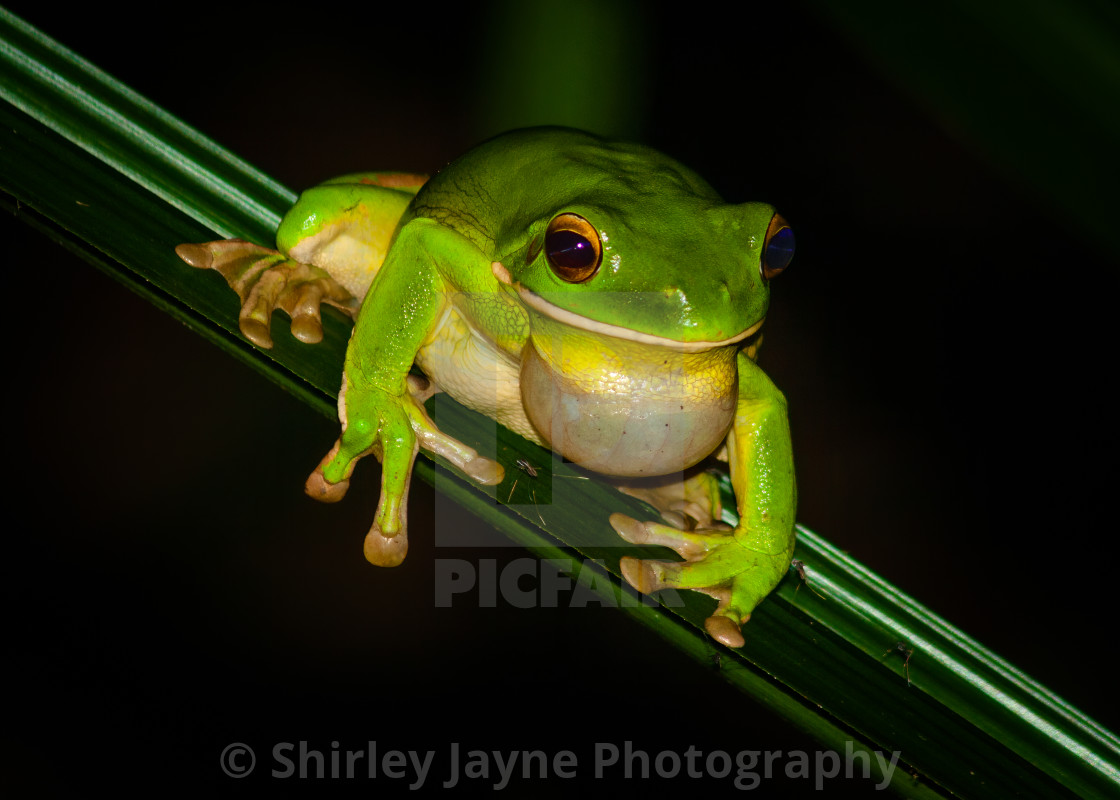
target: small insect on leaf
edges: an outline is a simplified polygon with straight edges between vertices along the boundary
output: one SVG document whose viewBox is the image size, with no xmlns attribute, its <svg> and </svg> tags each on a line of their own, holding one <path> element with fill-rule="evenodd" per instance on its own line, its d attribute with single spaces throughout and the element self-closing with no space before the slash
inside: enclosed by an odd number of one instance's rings
<svg viewBox="0 0 1120 800">
<path fill-rule="evenodd" d="M 824 595 L 815 589 L 809 579 L 805 563 L 798 559 L 792 559 L 790 563 L 790 569 L 796 572 L 801 581 L 805 585 L 809 586 L 813 593 L 822 599 L 825 599 Z M 800 582 L 795 590 L 795 594 L 800 588 L 802 584 Z"/>
<path fill-rule="evenodd" d="M 538 472 L 536 468 L 524 458 L 520 458 L 515 462 L 517 467 L 530 476 L 534 478 L 538 477 Z"/>
<path fill-rule="evenodd" d="M 914 648 L 910 646 L 904 641 L 899 641 L 892 650 L 889 650 L 882 655 L 885 657 L 896 652 L 905 655 L 904 665 L 904 671 L 908 687 L 912 685 L 910 674 L 910 664 L 915 652 Z"/>
</svg>

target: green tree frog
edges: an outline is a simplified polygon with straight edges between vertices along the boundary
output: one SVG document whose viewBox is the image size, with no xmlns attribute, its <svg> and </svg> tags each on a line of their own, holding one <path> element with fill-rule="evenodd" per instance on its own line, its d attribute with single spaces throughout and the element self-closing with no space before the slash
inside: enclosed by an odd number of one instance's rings
<svg viewBox="0 0 1120 800">
<path fill-rule="evenodd" d="M 312 344 L 321 338 L 320 305 L 329 302 L 355 317 L 339 398 L 342 435 L 307 481 L 308 494 L 328 502 L 343 497 L 357 459 L 372 452 L 383 464 L 381 495 L 364 553 L 374 565 L 397 566 L 406 554 L 406 498 L 418 447 L 440 455 L 481 485 L 503 479 L 502 466 L 440 431 L 425 412 L 423 401 L 438 390 L 589 470 L 604 474 L 661 510 L 664 520 L 643 522 L 615 513 L 608 522 L 628 542 L 669 546 L 685 560 L 676 562 L 622 558 L 625 579 L 643 593 L 668 588 L 702 591 L 719 601 L 705 629 L 729 647 L 743 644 L 740 627 L 789 568 L 794 544 L 795 484 L 785 398 L 753 361 L 768 305 L 768 282 L 785 268 L 793 253 L 793 234 L 783 218 L 765 203 L 726 204 L 702 178 L 670 158 L 644 146 L 608 141 L 571 129 L 539 128 L 511 132 L 482 143 L 431 178 L 401 173 L 360 173 L 335 179 L 305 192 L 281 223 L 274 250 L 237 239 L 179 246 L 178 255 L 195 267 L 218 269 L 242 298 L 241 330 L 256 345 L 270 347 L 270 316 L 277 307 L 291 315 L 294 336 Z M 698 464 L 713 454 L 728 462 L 740 520 L 734 530 L 722 522 L 714 478 Z M 415 363 L 430 380 L 409 374 Z"/>
</svg>

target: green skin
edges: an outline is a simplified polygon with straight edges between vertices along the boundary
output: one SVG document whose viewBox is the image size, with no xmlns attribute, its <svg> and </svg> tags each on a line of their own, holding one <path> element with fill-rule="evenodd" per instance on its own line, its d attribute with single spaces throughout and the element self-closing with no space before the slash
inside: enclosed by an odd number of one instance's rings
<svg viewBox="0 0 1120 800">
<path fill-rule="evenodd" d="M 502 467 L 437 430 L 421 404 L 436 389 L 596 471 L 620 476 L 623 490 L 652 501 L 676 526 L 613 515 L 610 522 L 625 540 L 673 547 L 685 560 L 680 563 L 623 558 L 623 574 L 638 590 L 688 589 L 706 592 L 720 602 L 705 626 L 712 636 L 733 647 L 744 643 L 739 627 L 787 571 L 793 551 L 796 493 L 785 399 L 753 361 L 770 291 L 760 269 L 773 209 L 765 204 L 728 205 L 695 173 L 656 151 L 555 127 L 510 132 L 476 147 L 426 182 L 385 172 L 347 176 L 305 192 L 277 231 L 277 252 L 234 240 L 179 247 L 180 255 L 194 266 L 218 268 L 243 298 L 242 329 L 254 342 L 269 346 L 267 327 L 273 307 L 289 311 L 296 335 L 310 342 L 320 337 L 319 304 L 327 301 L 353 314 L 362 300 L 348 352 L 339 404 L 343 435 L 308 480 L 308 494 L 329 502 L 342 497 L 357 459 L 372 452 L 383 462 L 382 494 L 364 552 L 376 565 L 398 565 L 406 553 L 406 500 L 413 463 L 419 447 L 441 454 L 479 483 L 494 484 L 503 479 Z M 602 264 L 591 278 L 573 283 L 558 274 L 543 243 L 551 222 L 561 214 L 578 214 L 599 234 Z M 710 476 L 692 465 L 715 453 L 728 459 L 740 520 L 734 531 L 721 523 Z M 414 363 L 422 366 L 433 387 L 408 375 Z M 667 389 L 662 379 L 668 369 L 676 370 Z"/>
</svg>

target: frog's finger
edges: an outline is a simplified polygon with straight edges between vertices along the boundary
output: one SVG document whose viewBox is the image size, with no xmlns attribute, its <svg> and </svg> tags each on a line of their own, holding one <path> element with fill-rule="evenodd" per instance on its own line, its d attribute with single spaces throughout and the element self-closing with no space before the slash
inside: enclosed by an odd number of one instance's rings
<svg viewBox="0 0 1120 800">
<path fill-rule="evenodd" d="M 350 477 L 359 459 L 372 452 L 380 459 L 382 455 L 382 445 L 376 435 L 377 427 L 373 427 L 374 434 L 369 434 L 367 426 L 354 426 L 343 431 L 343 435 L 335 443 L 308 478 L 305 484 L 305 492 L 313 498 L 321 502 L 333 503 L 342 499 L 348 490 Z"/>
<path fill-rule="evenodd" d="M 759 554 L 761 558 L 758 568 L 743 572 L 735 576 L 730 585 L 702 591 L 718 600 L 717 610 L 705 621 L 705 628 L 712 637 L 731 647 L 741 647 L 744 641 L 740 628 L 750 619 L 751 613 L 776 586 L 781 577 L 781 564 L 788 561 L 788 556 Z"/>
<path fill-rule="evenodd" d="M 421 445 L 426 451 L 442 456 L 475 481 L 483 485 L 496 485 L 504 479 L 504 467 L 498 462 L 482 456 L 475 450 L 439 430 L 431 419 L 421 404 L 416 403 L 406 406 L 413 432 Z"/>
<path fill-rule="evenodd" d="M 623 539 L 633 544 L 646 544 L 666 546 L 674 550 L 685 559 L 690 561 L 698 559 L 714 549 L 732 540 L 731 534 L 725 533 L 686 531 L 653 522 L 640 522 L 619 512 L 610 516 L 610 524 Z"/>
<path fill-rule="evenodd" d="M 314 281 L 301 286 L 298 291 L 290 293 L 290 301 L 283 306 L 291 317 L 291 329 L 293 336 L 305 343 L 312 344 L 320 342 L 323 337 L 320 306 L 323 301 L 325 288 L 321 281 Z"/>
<path fill-rule="evenodd" d="M 392 537 L 404 529 L 404 499 L 408 491 L 413 464 L 418 450 L 418 441 L 409 428 L 390 432 L 383 430 L 381 438 L 383 453 L 381 460 L 382 464 L 381 496 L 375 517 L 374 529 L 387 537 Z"/>
<path fill-rule="evenodd" d="M 272 267 L 270 275 L 282 275 L 285 284 L 275 300 L 275 306 L 288 313 L 291 318 L 291 329 L 294 336 L 305 343 L 314 344 L 322 340 L 323 334 L 321 318 L 321 308 L 324 303 L 331 305 L 352 316 L 356 314 L 359 306 L 357 301 L 344 287 L 318 267 L 289 260 L 282 267 Z"/>
<path fill-rule="evenodd" d="M 271 348 L 273 343 L 270 333 L 271 314 L 277 303 L 277 299 L 284 287 L 283 278 L 278 274 L 273 272 L 266 267 L 256 271 L 253 281 L 246 284 L 244 293 L 240 292 L 243 302 L 239 317 L 239 326 L 244 336 L 258 346 L 267 349 Z M 267 265 L 269 261 L 261 260 L 258 264 Z"/>
<path fill-rule="evenodd" d="M 321 502 L 331 503 L 340 501 L 345 495 L 349 486 L 349 478 L 353 468 L 353 461 L 339 479 L 333 482 L 327 480 L 324 475 L 324 470 L 328 469 L 337 459 L 341 446 L 341 440 L 337 440 L 331 449 L 323 458 L 308 478 L 305 484 L 305 492 L 311 497 Z"/>
<path fill-rule="evenodd" d="M 407 555 L 407 531 L 403 521 L 404 515 L 402 511 L 402 526 L 399 532 L 391 537 L 384 536 L 375 526 L 368 532 L 363 545 L 363 553 L 368 562 L 376 566 L 387 567 L 399 566 L 405 559 Z"/>
<path fill-rule="evenodd" d="M 410 432 L 388 441 L 383 440 L 382 473 L 381 495 L 373 525 L 367 535 L 364 544 L 364 553 L 368 561 L 378 566 L 389 567 L 400 565 L 407 553 L 407 501 L 413 465 L 418 451 L 418 440 Z"/>
<path fill-rule="evenodd" d="M 187 243 L 178 245 L 175 249 L 177 255 L 188 264 L 198 269 L 213 269 L 221 274 L 232 288 L 240 294 L 237 284 L 252 280 L 256 272 L 269 266 L 261 260 L 276 262 L 283 259 L 283 255 L 276 250 L 260 246 L 248 241 L 234 238 L 197 244 Z"/>
<path fill-rule="evenodd" d="M 624 557 L 620 564 L 623 577 L 637 590 L 647 594 L 666 588 L 686 588 L 702 592 L 717 599 L 718 603 L 716 611 L 705 620 L 705 628 L 712 637 L 730 647 L 740 647 L 745 643 L 739 627 L 749 619 L 752 606 L 745 610 L 736 603 L 733 590 L 730 586 L 709 586 L 693 585 L 687 572 L 689 565 L 637 559 Z"/>
<path fill-rule="evenodd" d="M 705 629 L 712 637 L 726 646 L 735 648 L 743 646 L 745 640 L 741 631 L 741 626 L 749 620 L 750 616 L 749 610 L 743 613 L 733 602 L 733 590 L 727 587 L 721 587 L 714 589 L 702 589 L 701 592 L 717 599 L 717 608 L 705 621 Z"/>
<path fill-rule="evenodd" d="M 287 259 L 276 260 L 271 258 L 260 261 L 265 266 L 258 270 L 252 283 L 242 287 L 243 306 L 240 318 L 240 327 L 246 337 L 263 347 L 271 347 L 269 332 L 272 313 L 277 308 L 290 315 L 292 335 L 306 343 L 313 344 L 322 340 L 321 307 L 325 302 L 353 316 L 359 308 L 358 301 L 332 277 L 319 267 Z"/>
<path fill-rule="evenodd" d="M 387 422 L 387 418 L 397 409 L 397 416 L 403 420 L 404 415 L 394 404 L 393 398 L 376 392 L 356 393 L 355 402 L 350 403 L 348 382 L 344 380 L 339 395 L 339 407 L 343 425 L 342 434 L 306 481 L 305 490 L 308 495 L 322 502 L 336 502 L 344 496 L 348 488 L 350 476 L 358 460 L 371 452 L 380 460 L 383 456 L 383 441 L 386 437 L 385 429 L 394 430 L 401 428 L 399 423 Z"/>
</svg>

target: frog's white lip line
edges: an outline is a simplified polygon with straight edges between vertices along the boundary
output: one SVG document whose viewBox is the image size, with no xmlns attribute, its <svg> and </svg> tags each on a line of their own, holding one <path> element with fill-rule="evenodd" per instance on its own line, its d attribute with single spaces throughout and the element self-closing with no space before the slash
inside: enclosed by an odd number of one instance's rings
<svg viewBox="0 0 1120 800">
<path fill-rule="evenodd" d="M 684 342 L 628 329 L 607 323 L 596 321 L 561 308 L 555 305 L 518 283 L 516 288 L 524 302 L 535 310 L 563 324 L 590 332 L 687 353 L 695 353 L 735 344 L 752 335 L 759 330 L 766 318 L 764 318 L 740 333 L 728 339 L 714 342 Z"/>
</svg>

